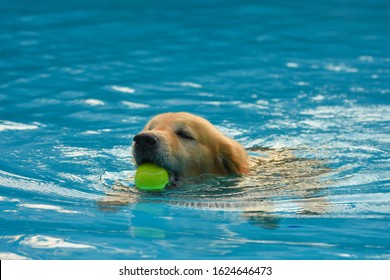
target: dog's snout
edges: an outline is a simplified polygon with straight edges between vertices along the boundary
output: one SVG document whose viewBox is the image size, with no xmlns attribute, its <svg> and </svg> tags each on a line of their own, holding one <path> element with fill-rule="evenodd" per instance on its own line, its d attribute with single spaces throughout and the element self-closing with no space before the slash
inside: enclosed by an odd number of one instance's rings
<svg viewBox="0 0 390 280">
<path fill-rule="evenodd" d="M 137 134 L 133 139 L 133 141 L 137 144 L 141 146 L 151 146 L 149 147 L 156 145 L 157 142 L 157 138 L 154 134 L 150 133 L 139 133 L 141 134 Z"/>
</svg>

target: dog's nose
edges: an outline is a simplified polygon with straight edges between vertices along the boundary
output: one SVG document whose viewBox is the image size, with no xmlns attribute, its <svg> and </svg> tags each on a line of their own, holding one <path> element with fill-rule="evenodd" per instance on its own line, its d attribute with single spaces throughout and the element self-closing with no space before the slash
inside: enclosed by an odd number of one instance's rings
<svg viewBox="0 0 390 280">
<path fill-rule="evenodd" d="M 141 145 L 142 146 L 153 146 L 157 143 L 157 139 L 155 135 L 150 133 L 139 133 L 141 134 L 137 134 L 133 139 L 133 141 L 137 144 Z"/>
</svg>

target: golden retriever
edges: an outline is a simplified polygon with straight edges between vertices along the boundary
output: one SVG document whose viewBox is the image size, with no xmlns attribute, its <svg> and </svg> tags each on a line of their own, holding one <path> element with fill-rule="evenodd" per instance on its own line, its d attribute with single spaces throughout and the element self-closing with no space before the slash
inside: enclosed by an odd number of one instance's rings
<svg viewBox="0 0 390 280">
<path fill-rule="evenodd" d="M 235 188 L 248 189 L 237 193 L 237 204 L 229 197 L 226 201 L 222 198 L 218 203 L 211 202 L 211 206 L 206 192 L 204 202 L 201 197 L 198 202 L 200 209 L 204 206 L 208 209 L 218 208 L 219 204 L 224 210 L 237 209 L 243 212 L 242 216 L 266 228 L 274 228 L 279 218 L 273 214 L 278 205 L 272 199 L 285 192 L 294 199 L 291 201 L 300 205 L 297 209 L 303 213 L 321 214 L 327 209 L 328 203 L 326 199 L 318 196 L 316 192 L 326 186 L 327 182 L 323 180 L 319 180 L 322 174 L 329 172 L 323 161 L 315 159 L 307 159 L 294 157 L 292 149 L 283 149 L 279 150 L 256 147 L 249 148 L 250 156 L 244 148 L 237 142 L 224 135 L 207 120 L 189 113 L 180 112 L 178 113 L 164 113 L 153 118 L 147 123 L 142 132 L 134 136 L 132 148 L 133 156 L 136 165 L 151 162 L 158 164 L 168 170 L 170 175 L 170 186 L 176 186 L 179 177 L 191 177 L 183 181 L 195 179 L 197 175 L 205 174 L 226 175 L 241 175 L 233 181 Z M 111 191 L 98 204 L 101 210 L 108 211 L 115 211 L 116 207 L 130 204 L 135 205 L 143 197 L 136 188 L 129 188 L 126 182 L 133 183 L 134 176 L 123 182 L 117 182 L 111 187 Z M 171 202 L 175 205 L 187 207 L 185 201 L 175 201 L 176 197 L 174 193 Z"/>
<path fill-rule="evenodd" d="M 135 136 L 132 148 L 134 161 L 138 165 L 148 162 L 155 163 L 167 169 L 170 175 L 170 184 L 175 185 L 178 178 L 182 177 L 195 176 L 207 173 L 221 175 L 241 175 L 249 173 L 248 156 L 244 148 L 237 142 L 227 137 L 208 121 L 198 116 L 189 113 L 181 112 L 176 113 L 167 113 L 161 114 L 153 118 L 147 123 L 142 132 Z"/>
</svg>

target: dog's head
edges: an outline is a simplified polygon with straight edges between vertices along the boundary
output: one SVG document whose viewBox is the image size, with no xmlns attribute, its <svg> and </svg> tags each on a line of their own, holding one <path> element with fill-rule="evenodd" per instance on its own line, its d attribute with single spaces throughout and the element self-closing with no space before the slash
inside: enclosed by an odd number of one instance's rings
<svg viewBox="0 0 390 280">
<path fill-rule="evenodd" d="M 206 120 L 200 117 L 187 113 L 166 113 L 157 116 L 150 120 L 146 125 L 143 131 L 134 137 L 133 150 L 133 156 L 137 165 L 148 162 L 153 162 L 163 167 L 169 171 L 171 175 L 179 176 L 193 176 L 208 173 L 224 175 L 233 174 L 244 174 L 248 172 L 247 154 L 240 144 L 233 140 L 225 136 Z"/>
</svg>

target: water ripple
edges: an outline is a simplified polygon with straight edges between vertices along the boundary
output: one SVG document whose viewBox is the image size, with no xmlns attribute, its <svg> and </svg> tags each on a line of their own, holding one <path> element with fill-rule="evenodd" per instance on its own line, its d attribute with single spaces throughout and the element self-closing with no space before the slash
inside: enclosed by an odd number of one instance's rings
<svg viewBox="0 0 390 280">
<path fill-rule="evenodd" d="M 64 239 L 48 236 L 40 235 L 37 235 L 33 236 L 26 237 L 19 243 L 22 245 L 40 249 L 50 249 L 59 248 L 66 249 L 64 248 L 77 249 L 95 249 L 95 247 L 89 245 L 69 242 L 62 240 Z"/>
<path fill-rule="evenodd" d="M 66 198 L 70 198 L 74 199 L 81 198 L 84 200 L 96 200 L 101 197 L 97 194 L 84 192 L 74 189 L 66 188 L 53 183 L 42 181 L 14 174 L 3 171 L 0 170 L 0 186 L 13 189 L 17 189 L 37 194 L 39 193 L 54 196 Z"/>
</svg>

